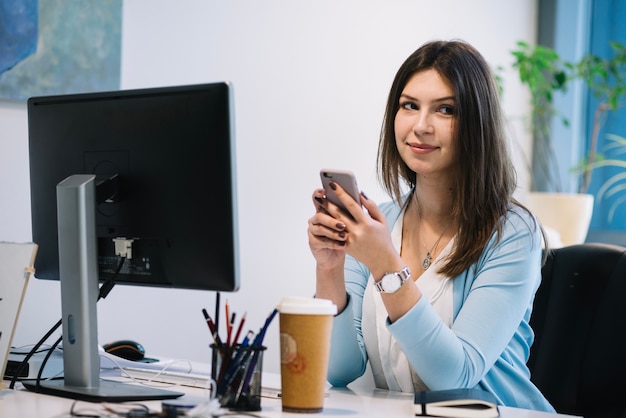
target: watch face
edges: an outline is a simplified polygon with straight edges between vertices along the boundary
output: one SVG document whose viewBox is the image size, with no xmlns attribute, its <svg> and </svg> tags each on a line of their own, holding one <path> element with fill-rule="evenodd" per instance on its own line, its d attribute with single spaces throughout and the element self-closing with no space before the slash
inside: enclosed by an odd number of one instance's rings
<svg viewBox="0 0 626 418">
<path fill-rule="evenodd" d="M 384 291 L 389 293 L 393 293 L 399 290 L 401 286 L 401 278 L 395 273 L 385 275 L 382 279 L 382 283 L 381 284 Z"/>
</svg>

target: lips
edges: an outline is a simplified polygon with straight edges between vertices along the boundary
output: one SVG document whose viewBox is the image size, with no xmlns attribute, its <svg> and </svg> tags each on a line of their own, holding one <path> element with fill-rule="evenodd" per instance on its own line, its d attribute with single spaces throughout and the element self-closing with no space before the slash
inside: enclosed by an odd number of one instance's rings
<svg viewBox="0 0 626 418">
<path fill-rule="evenodd" d="M 420 153 L 422 154 L 431 152 L 439 148 L 439 147 L 433 145 L 417 143 L 408 143 L 407 145 L 410 147 L 413 152 Z"/>
</svg>

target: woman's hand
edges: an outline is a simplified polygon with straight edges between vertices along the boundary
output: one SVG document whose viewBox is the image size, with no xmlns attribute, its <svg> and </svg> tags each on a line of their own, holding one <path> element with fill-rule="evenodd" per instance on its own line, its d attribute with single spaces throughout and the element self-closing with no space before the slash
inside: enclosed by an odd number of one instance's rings
<svg viewBox="0 0 626 418">
<path fill-rule="evenodd" d="M 342 312 L 347 305 L 347 301 L 344 277 L 344 272 L 346 237 L 345 224 L 329 214 L 327 207 L 333 205 L 325 200 L 325 191 L 320 189 L 313 192 L 313 200 L 316 210 L 315 215 L 309 219 L 308 228 L 309 247 L 317 263 L 316 268 L 316 297 L 329 299 L 337 306 L 338 312 Z"/>
<path fill-rule="evenodd" d="M 395 271 L 400 269 L 405 265 L 393 246 L 389 229 L 385 218 L 378 208 L 376 204 L 361 193 L 360 202 L 357 202 L 344 191 L 339 184 L 331 181 L 330 185 L 346 208 L 348 213 L 343 211 L 325 199 L 322 190 L 315 191 L 314 200 L 319 211 L 313 219 L 318 219 L 324 226 L 326 248 L 335 251 L 349 254 L 367 266 L 375 277 L 381 276 L 388 271 Z M 316 258 L 320 263 L 320 258 Z"/>
<path fill-rule="evenodd" d="M 347 213 L 325 199 L 324 190 L 316 190 L 313 195 L 317 213 L 309 220 L 309 243 L 314 256 L 317 260 L 316 275 L 316 296 L 334 301 L 340 313 L 345 307 L 347 302 L 345 290 L 343 267 L 346 252 L 367 266 L 374 278 L 379 279 L 387 272 L 400 270 L 406 265 L 393 245 L 388 225 L 384 216 L 375 203 L 362 194 L 358 203 L 336 183 L 331 181 L 330 185 L 346 208 Z M 422 295 L 416 286 L 404 286 L 397 293 L 386 295 L 383 298 L 389 317 L 392 322 L 406 313 Z"/>
<path fill-rule="evenodd" d="M 312 253 L 317 262 L 319 267 L 331 269 L 339 265 L 342 267 L 345 260 L 346 226 L 341 220 L 337 219 L 330 215 L 326 207 L 335 205 L 325 200 L 325 190 L 319 189 L 313 193 L 313 200 L 316 210 L 316 214 L 309 219 L 308 230 L 309 245 Z"/>
</svg>

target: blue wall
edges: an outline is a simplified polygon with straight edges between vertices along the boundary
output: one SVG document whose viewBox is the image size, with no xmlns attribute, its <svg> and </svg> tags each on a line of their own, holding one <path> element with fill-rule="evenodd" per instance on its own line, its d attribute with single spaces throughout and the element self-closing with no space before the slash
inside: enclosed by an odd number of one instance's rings
<svg viewBox="0 0 626 418">
<path fill-rule="evenodd" d="M 617 41 L 626 45 L 626 0 L 594 0 L 592 4 L 590 47 L 590 52 L 598 56 L 607 57 L 612 56 L 612 50 L 609 45 L 609 41 Z M 626 202 L 619 205 L 612 220 L 607 219 L 611 205 L 615 204 L 620 197 L 626 198 L 626 189 L 615 196 L 600 199 L 596 198 L 594 213 L 590 230 L 603 230 L 626 231 Z M 614 134 L 626 137 L 626 105 L 615 112 L 609 112 L 607 119 L 600 132 L 598 150 L 607 158 L 626 160 L 626 154 L 616 154 L 609 151 L 603 151 L 603 147 L 609 142 L 606 138 L 606 134 Z M 607 167 L 595 170 L 592 177 L 592 181 L 589 188 L 590 193 L 596 194 L 604 181 L 624 169 Z M 587 116 L 587 127 L 588 131 L 586 137 L 590 139 L 594 113 L 598 100 L 592 97 L 588 97 Z M 626 185 L 626 180 L 622 183 Z"/>
</svg>

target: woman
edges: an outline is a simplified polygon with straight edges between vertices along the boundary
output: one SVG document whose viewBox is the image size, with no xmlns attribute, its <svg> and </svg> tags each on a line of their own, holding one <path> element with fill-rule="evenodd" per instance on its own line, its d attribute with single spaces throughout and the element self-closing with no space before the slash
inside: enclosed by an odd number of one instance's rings
<svg viewBox="0 0 626 418">
<path fill-rule="evenodd" d="M 340 312 L 334 320 L 328 381 L 343 387 L 364 373 L 368 359 L 378 388 L 405 391 L 479 387 L 493 393 L 503 405 L 554 412 L 539 390 L 530 381 L 526 363 L 533 337 L 529 322 L 534 295 L 541 279 L 542 231 L 536 219 L 512 197 L 515 187 L 515 174 L 507 151 L 498 94 L 490 69 L 481 55 L 468 43 L 438 41 L 424 44 L 403 63 L 393 81 L 384 118 L 378 154 L 379 178 L 394 200 L 378 206 L 361 193 L 362 209 L 337 183 L 330 184 L 351 213 L 347 214 L 325 199 L 325 190 L 314 191 L 315 214 L 308 222 L 309 245 L 316 260 L 316 296 L 334 301 Z"/>
</svg>

